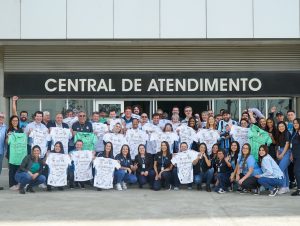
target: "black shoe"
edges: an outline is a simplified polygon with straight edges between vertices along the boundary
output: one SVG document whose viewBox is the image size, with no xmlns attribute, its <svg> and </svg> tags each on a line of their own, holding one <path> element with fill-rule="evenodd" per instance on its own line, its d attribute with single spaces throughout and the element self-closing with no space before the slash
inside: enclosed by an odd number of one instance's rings
<svg viewBox="0 0 300 226">
<path fill-rule="evenodd" d="M 197 190 L 202 191 L 202 186 L 199 184 L 197 184 Z"/>
<path fill-rule="evenodd" d="M 0 187 L 0 190 L 4 190 L 4 188 L 2 187 Z"/>
<path fill-rule="evenodd" d="M 47 185 L 47 191 L 50 192 L 52 191 L 52 187 L 49 185 Z"/>
<path fill-rule="evenodd" d="M 59 192 L 60 191 L 63 191 L 65 189 L 62 187 L 58 187 Z"/>
<path fill-rule="evenodd" d="M 139 188 L 142 189 L 143 187 L 143 185 L 139 184 Z"/>
<path fill-rule="evenodd" d="M 297 187 L 296 182 L 290 182 L 289 187 L 289 189 L 292 189 L 296 187 L 296 185 Z"/>
<path fill-rule="evenodd" d="M 210 185 L 207 185 L 206 187 L 206 191 L 208 192 L 212 192 L 211 191 Z"/>
<path fill-rule="evenodd" d="M 69 187 L 70 189 L 74 189 L 74 184 L 70 184 Z"/>
<path fill-rule="evenodd" d="M 97 188 L 97 191 L 102 191 L 102 189 L 101 188 Z"/>
<path fill-rule="evenodd" d="M 20 195 L 21 194 L 25 194 L 25 188 L 24 187 L 20 187 L 19 190 Z"/>
<path fill-rule="evenodd" d="M 298 189 L 292 193 L 291 192 L 291 196 L 300 196 L 300 189 Z"/>
<path fill-rule="evenodd" d="M 85 187 L 84 183 L 79 183 L 79 186 L 81 189 L 85 189 Z"/>
<path fill-rule="evenodd" d="M 32 187 L 33 186 L 28 186 L 26 189 L 26 191 L 31 193 L 35 193 L 35 192 Z"/>
</svg>

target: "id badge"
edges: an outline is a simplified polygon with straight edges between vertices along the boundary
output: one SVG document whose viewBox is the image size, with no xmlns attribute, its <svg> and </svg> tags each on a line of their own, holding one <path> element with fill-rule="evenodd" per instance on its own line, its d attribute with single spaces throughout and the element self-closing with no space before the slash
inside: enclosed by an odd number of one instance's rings
<svg viewBox="0 0 300 226">
<path fill-rule="evenodd" d="M 217 171 L 219 172 L 217 173 L 220 173 L 220 169 L 219 166 Z"/>
<path fill-rule="evenodd" d="M 165 170 L 164 169 L 164 167 L 161 167 L 161 171 Z"/>
<path fill-rule="evenodd" d="M 292 149 L 292 143 L 290 143 L 290 149 Z"/>
<path fill-rule="evenodd" d="M 145 164 L 142 164 L 142 168 L 145 169 Z"/>
<path fill-rule="evenodd" d="M 239 173 L 242 174 L 243 170 L 241 169 L 239 169 Z"/>
</svg>

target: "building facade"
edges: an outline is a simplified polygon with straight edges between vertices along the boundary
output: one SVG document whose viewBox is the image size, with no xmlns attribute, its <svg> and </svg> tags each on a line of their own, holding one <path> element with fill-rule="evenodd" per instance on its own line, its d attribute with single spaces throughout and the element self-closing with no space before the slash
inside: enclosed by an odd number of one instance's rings
<svg viewBox="0 0 300 226">
<path fill-rule="evenodd" d="M 211 108 L 216 112 L 223 108 L 231 110 L 234 119 L 239 119 L 242 111 L 249 107 L 258 107 L 266 116 L 272 106 L 283 112 L 292 108 L 299 112 L 300 100 L 300 31 L 299 0 L 125 0 L 0 0 L 0 89 L 1 111 L 10 113 L 10 98 L 15 95 L 19 96 L 18 110 L 27 110 L 30 114 L 37 110 L 47 110 L 54 114 L 68 108 L 85 109 L 90 113 L 101 108 L 117 107 L 121 111 L 126 105 L 140 104 L 147 113 L 152 114 L 158 107 L 169 111 L 173 105 L 183 106 L 190 105 L 198 112 Z"/>
</svg>

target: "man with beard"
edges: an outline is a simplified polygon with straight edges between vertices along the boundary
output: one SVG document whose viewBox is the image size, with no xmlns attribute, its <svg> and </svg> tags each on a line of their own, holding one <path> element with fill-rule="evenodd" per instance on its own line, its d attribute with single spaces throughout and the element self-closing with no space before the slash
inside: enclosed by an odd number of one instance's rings
<svg viewBox="0 0 300 226">
<path fill-rule="evenodd" d="M 28 112 L 26 111 L 21 111 L 20 114 L 19 127 L 24 130 L 24 129 L 27 125 L 30 122 L 26 121 L 28 120 Z M 13 96 L 12 101 L 12 111 L 13 115 L 18 115 L 17 112 L 17 104 L 18 98 L 17 96 Z"/>
</svg>

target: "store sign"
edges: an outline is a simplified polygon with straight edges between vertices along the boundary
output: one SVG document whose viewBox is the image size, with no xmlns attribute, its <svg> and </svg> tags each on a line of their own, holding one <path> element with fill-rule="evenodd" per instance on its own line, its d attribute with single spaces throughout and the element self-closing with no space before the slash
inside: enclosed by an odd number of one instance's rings
<svg viewBox="0 0 300 226">
<path fill-rule="evenodd" d="M 91 97 L 95 98 L 104 97 L 137 97 L 205 97 L 210 96 L 214 97 L 235 96 L 289 96 L 300 95 L 300 89 L 294 84 L 300 84 L 300 72 L 206 72 L 161 72 L 157 73 L 153 72 L 123 72 L 75 73 L 50 73 L 5 73 L 4 94 L 7 97 L 16 95 L 24 97 Z"/>
</svg>

